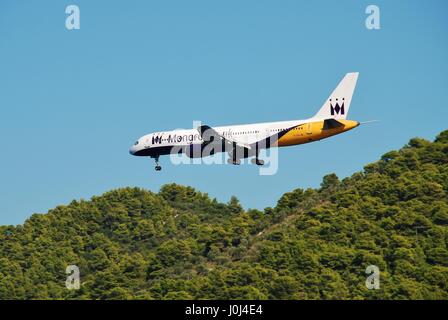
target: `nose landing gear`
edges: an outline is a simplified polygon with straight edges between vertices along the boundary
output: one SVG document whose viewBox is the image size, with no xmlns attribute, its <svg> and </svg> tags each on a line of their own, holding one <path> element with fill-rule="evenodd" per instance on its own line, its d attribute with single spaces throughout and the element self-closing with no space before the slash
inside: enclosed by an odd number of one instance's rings
<svg viewBox="0 0 448 320">
<path fill-rule="evenodd" d="M 156 159 L 155 160 L 155 165 L 156 163 L 155 170 L 157 171 L 161 171 L 162 168 L 159 164 L 159 155 L 156 156 L 152 158 Z"/>
</svg>

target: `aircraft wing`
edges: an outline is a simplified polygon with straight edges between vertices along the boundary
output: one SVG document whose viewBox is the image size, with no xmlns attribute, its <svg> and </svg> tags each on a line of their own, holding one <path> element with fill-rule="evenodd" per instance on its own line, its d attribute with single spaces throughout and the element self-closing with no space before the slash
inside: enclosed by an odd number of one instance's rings
<svg viewBox="0 0 448 320">
<path fill-rule="evenodd" d="M 235 148 L 251 149 L 251 145 L 243 143 L 235 141 L 235 140 L 225 137 L 221 135 L 215 130 L 211 127 L 207 125 L 202 125 L 197 128 L 197 129 L 203 140 L 205 144 L 208 144 L 214 142 L 223 142 L 229 145 L 231 145 Z"/>
</svg>

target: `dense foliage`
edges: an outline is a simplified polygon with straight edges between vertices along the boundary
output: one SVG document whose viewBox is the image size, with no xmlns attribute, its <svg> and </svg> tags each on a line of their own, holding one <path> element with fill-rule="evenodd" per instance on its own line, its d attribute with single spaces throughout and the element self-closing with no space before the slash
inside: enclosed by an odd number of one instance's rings
<svg viewBox="0 0 448 320">
<path fill-rule="evenodd" d="M 387 153 L 377 162 L 366 166 L 364 170 L 340 181 L 335 174 L 325 176 L 319 189 L 297 189 L 282 196 L 275 208 L 244 211 L 235 197 L 223 204 L 192 188 L 172 184 L 163 186 L 158 194 L 136 188 L 127 188 L 111 191 L 87 201 L 74 201 L 67 206 L 60 206 L 44 214 L 33 214 L 22 226 L 0 226 L 0 298 L 11 299 L 292 299 L 448 299 L 448 131 L 444 131 L 432 142 L 416 138 L 400 150 Z M 77 265 L 81 271 L 81 290 L 67 290 L 65 286 L 67 265 Z M 379 290 L 368 290 L 365 285 L 367 275 L 365 271 L 368 265 L 377 265 L 381 272 Z"/>
</svg>

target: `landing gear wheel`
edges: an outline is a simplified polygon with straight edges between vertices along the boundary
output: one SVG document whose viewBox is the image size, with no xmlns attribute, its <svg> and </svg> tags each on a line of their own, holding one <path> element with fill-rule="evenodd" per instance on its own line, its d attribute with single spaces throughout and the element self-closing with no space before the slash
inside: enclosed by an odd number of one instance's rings
<svg viewBox="0 0 448 320">
<path fill-rule="evenodd" d="M 241 163 L 242 162 L 238 159 L 234 160 L 230 158 L 229 160 L 228 158 L 227 162 L 230 164 L 236 165 L 240 165 Z"/>
<path fill-rule="evenodd" d="M 161 171 L 162 167 L 159 165 L 158 164 L 155 168 L 156 171 Z"/>
<path fill-rule="evenodd" d="M 254 159 L 251 160 L 252 164 L 257 164 L 255 165 L 261 166 L 265 164 L 264 160 L 254 158 Z"/>
<path fill-rule="evenodd" d="M 251 161 L 252 164 L 257 164 L 255 165 L 261 166 L 265 164 L 264 160 L 262 160 L 257 158 L 253 158 Z"/>
</svg>

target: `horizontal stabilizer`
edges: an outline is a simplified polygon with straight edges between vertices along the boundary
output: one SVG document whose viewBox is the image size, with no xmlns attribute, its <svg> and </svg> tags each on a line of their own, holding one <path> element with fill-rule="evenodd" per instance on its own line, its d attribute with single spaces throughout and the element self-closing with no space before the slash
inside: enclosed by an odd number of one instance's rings
<svg viewBox="0 0 448 320">
<path fill-rule="evenodd" d="M 324 124 L 323 128 L 324 130 L 333 129 L 342 126 L 344 126 L 344 124 L 334 119 L 326 119 L 325 121 L 324 119 Z"/>
</svg>

